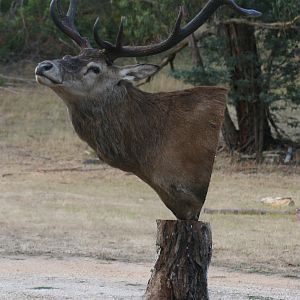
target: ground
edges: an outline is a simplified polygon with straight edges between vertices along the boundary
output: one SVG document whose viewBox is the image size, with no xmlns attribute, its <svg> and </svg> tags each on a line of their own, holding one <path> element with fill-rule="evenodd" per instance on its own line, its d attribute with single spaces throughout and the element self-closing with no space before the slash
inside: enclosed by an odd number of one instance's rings
<svg viewBox="0 0 300 300">
<path fill-rule="evenodd" d="M 0 100 L 0 295 L 2 299 L 82 299 L 82 295 L 88 295 L 88 299 L 138 299 L 142 295 L 155 259 L 155 247 L 156 219 L 167 219 L 174 218 L 155 193 L 140 180 L 131 174 L 125 173 L 96 162 L 93 153 L 73 132 L 64 106 L 54 94 L 44 88 L 27 88 L 19 93 L 1 92 Z M 264 215 L 212 215 L 202 214 L 200 219 L 211 223 L 213 235 L 213 257 L 209 277 L 212 299 L 300 299 L 300 241 L 299 236 L 300 224 L 295 214 L 287 215 L 276 214 Z M 223 154 L 218 154 L 206 203 L 206 208 L 248 208 L 265 209 L 258 199 L 269 196 L 291 196 L 299 208 L 300 194 L 299 186 L 300 174 L 298 166 L 256 166 L 252 164 L 239 164 Z"/>
<path fill-rule="evenodd" d="M 147 281 L 150 275 L 151 263 L 134 263 L 115 261 L 106 261 L 88 258 L 66 257 L 58 259 L 40 256 L 36 257 L 25 257 L 19 256 L 2 257 L 0 261 L 1 265 L 0 288 L 1 299 L 98 299 L 106 300 L 111 299 L 141 299 L 145 290 Z M 300 282 L 277 276 L 269 276 L 253 273 L 243 273 L 221 268 L 211 267 L 208 278 L 210 295 L 211 299 L 233 300 L 244 300 L 248 299 L 265 300 L 285 299 L 294 300 L 300 296 Z"/>
</svg>

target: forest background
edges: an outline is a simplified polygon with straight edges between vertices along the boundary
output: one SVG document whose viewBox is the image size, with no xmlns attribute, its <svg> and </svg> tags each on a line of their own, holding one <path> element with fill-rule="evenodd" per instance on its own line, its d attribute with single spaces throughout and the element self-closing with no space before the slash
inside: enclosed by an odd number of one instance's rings
<svg viewBox="0 0 300 300">
<path fill-rule="evenodd" d="M 167 53 L 147 60 L 156 63 L 163 67 L 168 65 L 167 74 L 191 85 L 225 85 L 230 87 L 229 108 L 226 112 L 223 135 L 228 151 L 254 155 L 257 162 L 263 161 L 263 151 L 277 149 L 297 148 L 300 140 L 299 119 L 293 112 L 297 111 L 300 103 L 300 29 L 300 0 L 285 1 L 281 0 L 272 0 L 262 1 L 249 0 L 238 2 L 241 6 L 254 8 L 264 13 L 259 19 L 243 19 L 229 9 L 223 8 L 204 26 L 191 37 Z M 158 41 L 167 37 L 176 19 L 177 9 L 183 4 L 185 21 L 190 20 L 206 2 L 201 0 L 184 1 L 172 0 L 157 1 L 145 0 L 123 0 L 117 1 L 109 0 L 81 0 L 77 20 L 77 26 L 81 33 L 92 40 L 92 27 L 98 15 L 101 21 L 100 35 L 111 42 L 115 39 L 121 17 L 125 15 L 125 44 L 142 45 Z M 78 49 L 60 32 L 55 27 L 49 15 L 49 1 L 31 0 L 0 0 L 0 63 L 3 65 L 27 59 L 34 61 L 62 56 L 67 53 L 76 55 Z M 62 1 L 67 6 L 69 1 Z"/>
</svg>

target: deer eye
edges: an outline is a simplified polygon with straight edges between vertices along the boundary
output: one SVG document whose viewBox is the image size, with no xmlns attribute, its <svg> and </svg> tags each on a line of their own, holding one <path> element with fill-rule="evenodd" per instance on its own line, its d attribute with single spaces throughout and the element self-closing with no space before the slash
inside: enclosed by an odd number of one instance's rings
<svg viewBox="0 0 300 300">
<path fill-rule="evenodd" d="M 71 55 L 67 55 L 63 57 L 63 60 L 68 60 L 72 58 L 72 56 Z"/>
<path fill-rule="evenodd" d="M 92 73 L 99 74 L 100 72 L 100 68 L 96 66 L 90 66 L 87 71 L 87 73 L 90 72 L 94 72 Z"/>
</svg>

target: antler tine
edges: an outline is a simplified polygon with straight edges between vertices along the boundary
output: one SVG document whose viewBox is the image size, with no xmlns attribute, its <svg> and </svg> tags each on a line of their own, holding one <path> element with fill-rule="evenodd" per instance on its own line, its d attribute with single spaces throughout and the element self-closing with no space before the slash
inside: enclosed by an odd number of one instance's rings
<svg viewBox="0 0 300 300">
<path fill-rule="evenodd" d="M 115 59 L 123 56 L 119 56 L 118 53 L 121 53 L 123 48 L 122 41 L 124 30 L 124 23 L 125 17 L 121 17 L 118 34 L 116 39 L 115 46 L 109 42 L 102 39 L 100 37 L 98 33 L 100 26 L 99 17 L 98 17 L 95 22 L 93 29 L 94 34 L 94 38 L 96 42 L 100 47 L 101 49 L 105 49 L 108 57 L 111 62 Z M 169 37 L 168 40 L 174 38 L 178 32 L 180 32 L 181 28 L 180 28 L 183 12 L 183 7 L 181 6 L 174 26 L 172 32 Z M 132 53 L 127 53 L 127 55 L 123 55 L 129 57 L 134 56 L 136 56 Z M 138 47 L 133 47 L 133 48 L 140 48 L 149 47 L 147 46 L 136 46 Z M 138 56 L 142 56 L 151 55 L 153 54 L 147 54 L 143 55 L 142 53 L 137 55 Z M 132 48 L 128 46 L 123 47 L 126 49 Z M 160 51 L 163 52 L 164 50 Z"/>
<path fill-rule="evenodd" d="M 98 19 L 96 22 L 94 28 L 94 34 L 95 40 L 100 47 L 106 50 L 106 54 L 111 62 L 119 57 L 137 57 L 153 55 L 166 51 L 173 47 L 195 31 L 204 24 L 211 15 L 222 5 L 227 5 L 242 15 L 253 17 L 258 17 L 262 14 L 255 10 L 242 8 L 237 5 L 234 0 L 209 0 L 202 10 L 187 24 L 182 29 L 180 26 L 183 12 L 181 7 L 176 21 L 172 31 L 168 38 L 160 43 L 144 46 L 121 46 L 121 39 L 123 31 L 123 23 L 121 20 L 120 28 L 115 46 L 108 42 L 104 41 L 99 37 L 97 32 L 98 26 Z"/>
<path fill-rule="evenodd" d="M 78 0 L 70 0 L 70 3 L 68 11 L 66 15 L 64 15 L 61 4 L 61 0 L 52 0 L 50 6 L 50 13 L 53 20 L 56 26 L 63 32 L 79 45 L 80 48 L 89 48 L 91 47 L 89 42 L 87 38 L 81 36 L 77 30 L 74 24 L 75 17 L 77 9 Z"/>
<path fill-rule="evenodd" d="M 225 4 L 229 5 L 230 6 L 240 14 L 245 16 L 254 17 L 259 17 L 263 14 L 262 13 L 253 9 L 245 9 L 241 7 L 240 7 L 236 4 L 234 0 L 227 0 Z"/>
<path fill-rule="evenodd" d="M 118 32 L 115 44 L 115 46 L 118 50 L 119 49 L 122 47 L 122 43 L 124 28 L 124 23 L 125 17 L 121 17 L 121 19 Z"/>
<path fill-rule="evenodd" d="M 74 27 L 74 22 L 77 10 L 78 0 L 71 0 L 70 3 L 69 8 L 67 14 L 67 15 L 70 20 L 70 21 Z"/>
<path fill-rule="evenodd" d="M 101 49 L 105 49 L 105 50 L 113 52 L 115 48 L 112 44 L 108 42 L 101 39 L 98 33 L 100 26 L 99 18 L 98 16 L 93 27 L 94 38 L 96 42 L 100 47 Z"/>
<path fill-rule="evenodd" d="M 181 28 L 181 23 L 184 10 L 183 11 L 183 6 L 180 6 L 177 18 L 173 27 L 173 31 L 172 29 L 171 33 L 168 38 L 169 40 L 172 36 L 173 37 L 180 32 Z"/>
<path fill-rule="evenodd" d="M 98 34 L 100 27 L 99 16 L 96 20 L 93 28 L 94 38 L 96 42 L 101 48 L 106 50 L 109 52 L 114 52 L 118 49 L 119 51 L 122 47 L 122 41 L 124 29 L 124 19 L 126 18 L 122 17 L 121 19 L 118 32 L 116 39 L 115 46 L 110 43 L 110 42 L 102 40 Z"/>
<path fill-rule="evenodd" d="M 58 15 L 60 18 L 63 17 L 63 11 L 61 3 L 61 1 L 55 1 L 55 6 L 58 13 Z M 52 4 L 51 2 L 50 6 L 50 8 Z"/>
</svg>

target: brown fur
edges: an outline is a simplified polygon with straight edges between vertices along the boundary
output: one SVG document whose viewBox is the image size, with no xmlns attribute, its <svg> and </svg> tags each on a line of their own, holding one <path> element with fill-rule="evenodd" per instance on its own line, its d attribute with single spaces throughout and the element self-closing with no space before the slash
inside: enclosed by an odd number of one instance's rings
<svg viewBox="0 0 300 300">
<path fill-rule="evenodd" d="M 140 79 L 158 70 L 154 65 L 142 65 L 119 67 L 107 64 L 102 52 L 95 49 L 84 49 L 79 56 L 72 57 L 67 56 L 62 59 L 41 62 L 36 69 L 37 81 L 50 87 L 62 98 L 68 107 L 73 125 L 77 134 L 93 148 L 101 159 L 112 166 L 135 174 L 151 186 L 159 195 L 168 208 L 180 219 L 198 219 L 202 207 L 205 200 L 209 184 L 221 125 L 223 118 L 227 95 L 227 89 L 218 87 L 201 87 L 180 91 L 164 93 L 146 93 L 135 88 L 128 80 L 135 78 Z"/>
<path fill-rule="evenodd" d="M 74 104 L 69 107 L 73 125 L 78 135 L 90 145 L 97 153 L 100 158 L 109 164 L 122 170 L 132 172 L 150 185 L 159 195 L 165 204 L 175 215 L 179 219 L 198 219 L 199 214 L 205 200 L 210 178 L 227 97 L 227 89 L 216 87 L 200 87 L 176 92 L 149 94 L 135 88 L 129 83 L 122 81 L 114 89 L 109 96 L 105 95 L 106 99 L 97 99 L 97 101 L 84 101 L 89 105 Z"/>
<path fill-rule="evenodd" d="M 181 12 L 172 33 L 167 40 L 154 45 L 138 47 L 122 46 L 123 24 L 120 28 L 115 47 L 101 40 L 97 33 L 97 21 L 94 28 L 94 36 L 101 49 L 91 48 L 89 41 L 81 36 L 74 26 L 74 20 L 77 2 L 71 0 L 67 16 L 61 10 L 57 13 L 60 1 L 52 0 L 50 7 L 50 12 L 55 24 L 81 47 L 81 53 L 76 57 L 67 56 L 60 60 L 44 61 L 38 65 L 35 72 L 37 81 L 50 87 L 63 99 L 69 109 L 73 125 L 78 135 L 94 149 L 100 158 L 112 166 L 134 173 L 150 185 L 159 195 L 168 208 L 180 219 L 198 219 L 208 188 L 221 125 L 226 103 L 227 89 L 215 87 L 201 87 L 177 92 L 149 94 L 134 88 L 128 81 L 138 80 L 149 77 L 159 71 L 157 66 L 146 64 L 118 67 L 112 63 L 117 57 L 132 57 L 152 55 L 166 51 L 193 32 L 207 20 L 219 6 L 226 4 L 245 15 L 260 16 L 257 11 L 241 9 L 232 1 L 211 0 L 191 22 L 180 28 Z"/>
</svg>

